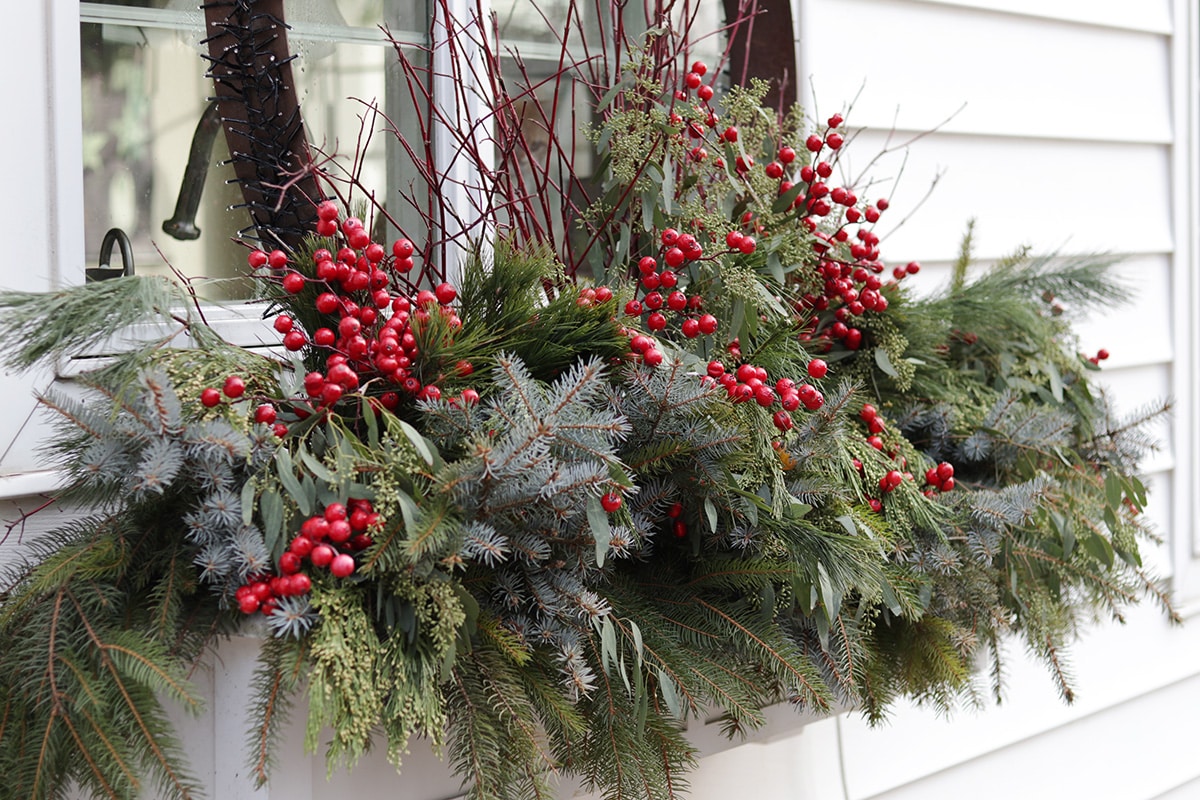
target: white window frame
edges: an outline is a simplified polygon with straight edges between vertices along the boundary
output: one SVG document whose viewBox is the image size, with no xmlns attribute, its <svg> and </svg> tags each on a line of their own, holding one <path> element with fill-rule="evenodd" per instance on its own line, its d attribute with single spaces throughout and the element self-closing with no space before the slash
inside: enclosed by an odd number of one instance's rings
<svg viewBox="0 0 1200 800">
<path fill-rule="evenodd" d="M 1173 478 L 1173 506 L 1170 510 L 1173 585 L 1181 613 L 1186 617 L 1200 615 L 1200 492 L 1195 489 L 1200 476 L 1200 378 L 1200 185 L 1200 105 L 1195 94 L 1200 90 L 1200 12 L 1193 1 L 1174 0 L 1172 11 L 1174 23 L 1171 46 L 1174 137 L 1172 152 L 1174 227 L 1177 232 L 1172 268 L 1173 287 L 1172 310 L 1175 348 L 1171 389 L 1175 402 L 1172 424 L 1176 457 Z"/>
</svg>

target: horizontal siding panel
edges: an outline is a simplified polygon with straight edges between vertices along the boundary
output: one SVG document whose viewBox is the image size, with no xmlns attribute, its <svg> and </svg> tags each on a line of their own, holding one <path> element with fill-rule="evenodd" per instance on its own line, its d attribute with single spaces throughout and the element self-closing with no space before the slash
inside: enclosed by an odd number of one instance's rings
<svg viewBox="0 0 1200 800">
<path fill-rule="evenodd" d="M 1019 641 L 1007 642 L 1008 674 L 1005 702 L 997 707 L 985 696 L 982 711 L 959 710 L 946 718 L 929 709 L 900 705 L 886 724 L 874 729 L 853 715 L 843 721 L 843 745 L 850 796 L 856 800 L 960 797 L 964 786 L 970 786 L 973 800 L 1007 800 L 1012 797 L 1110 798 L 1125 800 L 1153 795 L 1153 783 L 1147 781 L 1144 793 L 1094 794 L 1081 773 L 1103 763 L 1112 768 L 1101 771 L 1124 790 L 1158 766 L 1159 760 L 1132 739 L 1144 739 L 1148 748 L 1163 748 L 1164 760 L 1200 774 L 1200 761 L 1173 750 L 1165 740 L 1194 743 L 1198 738 L 1186 728 L 1200 724 L 1200 718 L 1188 720 L 1170 712 L 1161 713 L 1160 699 L 1177 708 L 1194 707 L 1191 691 L 1200 687 L 1200 632 L 1193 626 L 1182 629 L 1171 627 L 1148 600 L 1127 614 L 1128 625 L 1093 628 L 1067 653 L 1075 676 L 1076 702 L 1069 707 L 1061 702 L 1044 667 L 1028 659 Z M 1126 761 L 1098 749 L 1093 756 L 1061 750 L 1075 736 L 1091 741 L 1097 731 L 1116 743 L 1137 748 Z M 989 760 L 994 754 L 1006 775 L 998 777 L 972 772 L 973 765 Z M 1027 747 L 1061 755 L 1034 772 Z M 1129 710 L 1137 720 L 1122 726 L 1105 723 L 1105 714 L 1123 715 Z M 1179 725 L 1169 737 L 1156 735 L 1168 718 Z M 946 790 L 945 775 L 955 775 L 954 791 Z M 1182 684 L 1193 687 L 1182 697 L 1172 688 Z M 1046 780 L 1069 782 L 1067 786 L 1040 783 L 1043 773 Z M 1152 735 L 1134 736 L 1131 731 L 1144 731 Z"/>
<path fill-rule="evenodd" d="M 1172 32 L 1172 13 L 1170 0 L 1139 0 L 1133 3 L 1126 0 L 914 0 L 916 2 L 990 10 L 1008 14 L 1024 15 L 1036 18 L 1069 21 L 1085 24 L 1161 33 Z"/>
<path fill-rule="evenodd" d="M 1173 288 L 1171 258 L 1165 254 L 1126 258 L 1112 268 L 1112 274 L 1127 289 L 1127 298 L 1124 303 L 1111 308 L 1101 308 L 1077 319 L 1074 324 L 1083 352 L 1092 356 L 1100 347 L 1110 351 L 1110 359 L 1103 364 L 1105 372 L 1132 366 L 1167 362 L 1174 358 L 1171 305 Z"/>
<path fill-rule="evenodd" d="M 912 144 L 901 175 L 903 152 L 892 152 L 869 170 L 876 184 L 868 189 L 858 188 L 859 197 L 889 197 L 892 206 L 879 222 L 882 256 L 890 264 L 912 260 L 953 261 L 968 219 L 977 218 L 975 255 L 983 262 L 1000 259 L 1026 243 L 1041 252 L 1072 252 L 1163 253 L 1172 251 L 1170 150 L 1157 145 L 1031 140 L 934 134 Z M 886 133 L 864 130 L 847 148 L 833 180 L 845 180 L 866 169 L 871 159 L 890 145 Z M 909 213 L 912 219 L 895 231 L 897 224 Z M 913 212 L 928 191 L 928 201 Z M 937 185 L 930 193 L 931 183 L 940 175 Z"/>
<path fill-rule="evenodd" d="M 819 120 L 859 96 L 847 120 L 860 127 L 931 130 L 953 116 L 942 129 L 949 132 L 1054 138 L 1165 143 L 1171 141 L 1170 36 L 1089 26 L 935 4 L 857 0 L 814 0 L 802 20 L 801 72 L 811 76 L 815 102 L 809 101 Z M 852 32 L 854 48 L 848 52 L 846 38 Z"/>
<path fill-rule="evenodd" d="M 1178 712 L 1200 704 L 1200 675 L 1140 698 L 927 777 L 919 783 L 874 795 L 854 795 L 865 800 L 925 800 L 932 797 L 963 797 L 967 786 L 972 800 L 1007 800 L 1014 797 L 1047 798 L 1086 798 L 1090 800 L 1147 800 L 1200 776 L 1200 763 L 1195 756 L 1195 742 L 1200 734 L 1200 718 Z M 1159 726 L 1170 721 L 1169 735 Z"/>
</svg>

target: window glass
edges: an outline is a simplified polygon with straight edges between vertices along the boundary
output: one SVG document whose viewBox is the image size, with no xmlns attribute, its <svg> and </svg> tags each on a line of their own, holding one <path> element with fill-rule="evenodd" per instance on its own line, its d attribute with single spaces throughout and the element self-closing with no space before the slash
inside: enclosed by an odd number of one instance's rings
<svg viewBox="0 0 1200 800">
<path fill-rule="evenodd" d="M 89 266 L 96 266 L 104 233 L 115 226 L 130 237 L 137 272 L 148 274 L 176 271 L 185 276 L 221 279 L 197 285 L 202 295 L 215 298 L 245 297 L 251 288 L 243 278 L 244 250 L 230 241 L 250 220 L 244 209 L 229 209 L 242 201 L 229 165 L 224 132 L 217 129 L 210 155 L 200 147 L 207 170 L 197 214 L 176 213 L 189 155 L 198 136 L 197 129 L 213 91 L 200 55 L 204 20 L 195 0 L 110 0 L 81 3 L 85 232 Z M 395 54 L 378 26 L 386 24 L 396 40 L 424 45 L 427 21 L 423 4 L 412 0 L 288 0 L 289 47 L 299 56 L 292 66 L 310 144 L 326 155 L 342 155 L 348 166 L 359 141 L 363 103 L 375 103 L 394 120 L 404 116 L 387 107 L 390 85 L 398 79 Z M 377 142 L 360 166 L 364 184 L 377 187 L 402 185 L 404 168 L 393 145 Z M 191 220 L 199 230 L 198 238 L 178 239 L 163 231 L 168 220 L 175 231 L 186 233 Z M 391 91 L 391 97 L 408 99 L 406 94 Z M 121 264 L 114 247 L 113 266 Z"/>
</svg>

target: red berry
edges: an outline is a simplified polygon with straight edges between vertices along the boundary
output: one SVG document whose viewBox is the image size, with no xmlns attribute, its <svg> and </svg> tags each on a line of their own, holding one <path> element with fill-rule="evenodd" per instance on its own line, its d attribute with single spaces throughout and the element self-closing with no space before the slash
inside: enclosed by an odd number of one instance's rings
<svg viewBox="0 0 1200 800">
<path fill-rule="evenodd" d="M 643 358 L 646 364 L 650 366 L 657 366 L 661 364 L 664 358 L 662 352 L 655 348 L 651 348 L 644 353 Z"/>
<path fill-rule="evenodd" d="M 700 86 L 702 80 L 701 75 L 693 71 L 688 73 L 685 77 L 684 82 L 688 89 L 695 89 Z"/>
<path fill-rule="evenodd" d="M 648 315 L 646 323 L 650 331 L 662 331 L 666 326 L 666 318 L 662 313 L 657 311 Z"/>
<path fill-rule="evenodd" d="M 256 269 L 263 267 L 269 262 L 268 254 L 261 250 L 252 250 L 247 257 L 248 264 L 251 268 Z"/>
<path fill-rule="evenodd" d="M 411 257 L 414 251 L 414 246 L 412 242 L 404 237 L 393 242 L 392 247 L 393 256 L 398 259 L 405 259 Z"/>
<path fill-rule="evenodd" d="M 335 556 L 336 552 L 333 548 L 325 544 L 317 544 L 312 549 L 310 555 L 310 559 L 313 565 L 317 567 L 326 567 L 332 562 Z"/>
<path fill-rule="evenodd" d="M 233 375 L 228 377 L 224 383 L 222 391 L 228 397 L 235 400 L 244 394 L 246 386 L 244 380 L 238 376 Z"/>
<path fill-rule="evenodd" d="M 297 294 L 304 289 L 306 282 L 303 276 L 295 272 L 291 272 L 284 276 L 282 282 L 282 286 L 285 291 L 290 294 Z"/>
<path fill-rule="evenodd" d="M 782 177 L 784 170 L 782 164 L 774 160 L 763 168 L 767 177 L 776 180 Z"/>
<path fill-rule="evenodd" d="M 726 128 L 723 134 L 723 139 L 731 143 L 737 142 L 739 133 L 737 127 L 731 126 Z"/>
<path fill-rule="evenodd" d="M 256 408 L 254 418 L 255 422 L 261 424 L 272 424 L 276 421 L 277 415 L 276 409 L 271 404 L 262 404 Z"/>
<path fill-rule="evenodd" d="M 796 152 L 791 146 L 782 146 L 777 153 L 778 160 L 784 164 L 790 164 L 796 159 Z"/>
<path fill-rule="evenodd" d="M 201 393 L 201 401 L 204 406 L 211 408 L 217 406 L 221 401 L 221 394 L 216 388 L 206 388 Z"/>
<path fill-rule="evenodd" d="M 698 318 L 698 326 L 701 333 L 709 335 L 715 332 L 718 326 L 718 320 L 714 315 L 705 313 Z"/>
<path fill-rule="evenodd" d="M 954 475 L 954 466 L 948 462 L 941 462 L 937 467 L 937 473 L 938 481 L 930 481 L 933 482 L 943 482 L 953 477 Z"/>
<path fill-rule="evenodd" d="M 268 264 L 273 269 L 281 269 L 287 264 L 288 260 L 287 254 L 280 250 L 273 250 L 268 257 Z"/>
<path fill-rule="evenodd" d="M 600 500 L 602 508 L 609 513 L 614 512 L 620 508 L 622 504 L 622 499 L 620 495 L 613 492 L 609 492 L 602 496 Z"/>
<path fill-rule="evenodd" d="M 417 293 L 415 300 L 415 302 L 418 308 L 423 308 L 434 305 L 438 303 L 438 299 L 436 294 L 428 290 L 422 290 Z"/>
<path fill-rule="evenodd" d="M 326 200 L 317 205 L 317 215 L 320 220 L 329 221 L 336 220 L 339 215 L 339 210 L 337 205 L 332 201 Z"/>
<path fill-rule="evenodd" d="M 821 138 L 815 134 L 810 136 L 806 139 L 805 146 L 811 152 L 817 152 L 821 150 L 824 144 Z"/>
<path fill-rule="evenodd" d="M 841 134 L 835 133 L 830 133 L 826 138 L 825 142 L 831 149 L 836 150 L 840 149 L 844 142 L 844 138 Z"/>
<path fill-rule="evenodd" d="M 699 99 L 706 102 L 712 99 L 715 93 L 713 87 L 710 85 L 702 85 L 697 90 L 697 95 Z"/>
<path fill-rule="evenodd" d="M 682 333 L 688 338 L 694 338 L 700 334 L 700 326 L 698 320 L 693 318 L 689 318 L 684 320 L 681 326 Z"/>
<path fill-rule="evenodd" d="M 702 61 L 696 60 L 691 67 L 691 71 L 702 77 L 707 71 L 707 65 Z"/>
<path fill-rule="evenodd" d="M 624 310 L 626 315 L 631 316 L 640 316 L 643 310 L 642 303 L 637 300 L 631 300 L 626 303 Z"/>
<path fill-rule="evenodd" d="M 814 359 L 807 365 L 807 372 L 810 377 L 816 379 L 822 379 L 827 373 L 828 367 L 825 361 L 821 359 Z"/>
<path fill-rule="evenodd" d="M 833 128 L 838 128 L 844 121 L 844 117 L 840 114 L 835 114 L 827 120 L 828 127 Z"/>
<path fill-rule="evenodd" d="M 754 253 L 756 249 L 756 242 L 754 238 L 750 236 L 744 236 L 739 244 L 739 251 L 744 254 L 748 255 Z"/>
<path fill-rule="evenodd" d="M 316 309 L 323 314 L 330 314 L 336 311 L 340 304 L 339 297 L 331 292 L 325 292 L 318 295 L 314 304 Z"/>
<path fill-rule="evenodd" d="M 595 291 L 595 298 L 597 303 L 605 303 L 612 299 L 613 293 L 611 289 L 607 286 L 598 286 Z"/>
<path fill-rule="evenodd" d="M 790 414 L 785 410 L 774 412 L 773 419 L 773 423 L 780 431 L 785 432 L 792 429 L 794 423 Z"/>
<path fill-rule="evenodd" d="M 450 283 L 441 283 L 436 287 L 435 292 L 437 302 L 441 305 L 448 305 L 456 299 L 457 295 L 456 289 Z"/>
<path fill-rule="evenodd" d="M 1110 356 L 1110 352 L 1106 349 L 1102 348 L 1097 352 L 1096 357 L 1099 360 L 1107 360 Z"/>
<path fill-rule="evenodd" d="M 292 318 L 286 315 L 281 315 L 276 317 L 273 323 L 273 327 L 277 332 L 285 334 L 293 328 L 294 322 Z"/>
<path fill-rule="evenodd" d="M 948 492 L 953 490 L 956 485 L 954 478 L 946 478 L 940 485 L 940 490 L 944 492 Z"/>
<path fill-rule="evenodd" d="M 260 604 L 259 599 L 252 595 L 247 595 L 238 599 L 239 610 L 245 614 L 252 614 L 259 610 Z"/>
<path fill-rule="evenodd" d="M 354 558 L 347 554 L 343 553 L 334 557 L 329 565 L 331 574 L 335 577 L 340 578 L 346 578 L 354 572 L 356 565 Z"/>
</svg>

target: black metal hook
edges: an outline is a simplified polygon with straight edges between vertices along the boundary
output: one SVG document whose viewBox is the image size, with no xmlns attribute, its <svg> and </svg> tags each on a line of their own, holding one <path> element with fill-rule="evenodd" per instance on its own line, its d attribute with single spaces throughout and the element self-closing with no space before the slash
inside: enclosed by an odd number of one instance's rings
<svg viewBox="0 0 1200 800">
<path fill-rule="evenodd" d="M 196 225 L 196 220 L 215 140 L 222 126 L 215 100 L 207 105 L 195 129 L 186 166 L 173 216 L 162 223 L 162 230 L 177 240 L 195 240 L 202 232 Z"/>
<path fill-rule="evenodd" d="M 121 228 L 111 228 L 105 235 L 101 243 L 98 268 L 86 268 L 86 281 L 91 282 L 134 274 L 134 260 L 131 242 L 126 233 Z M 122 262 L 121 268 L 109 267 L 114 243 L 118 245 Z"/>
</svg>

